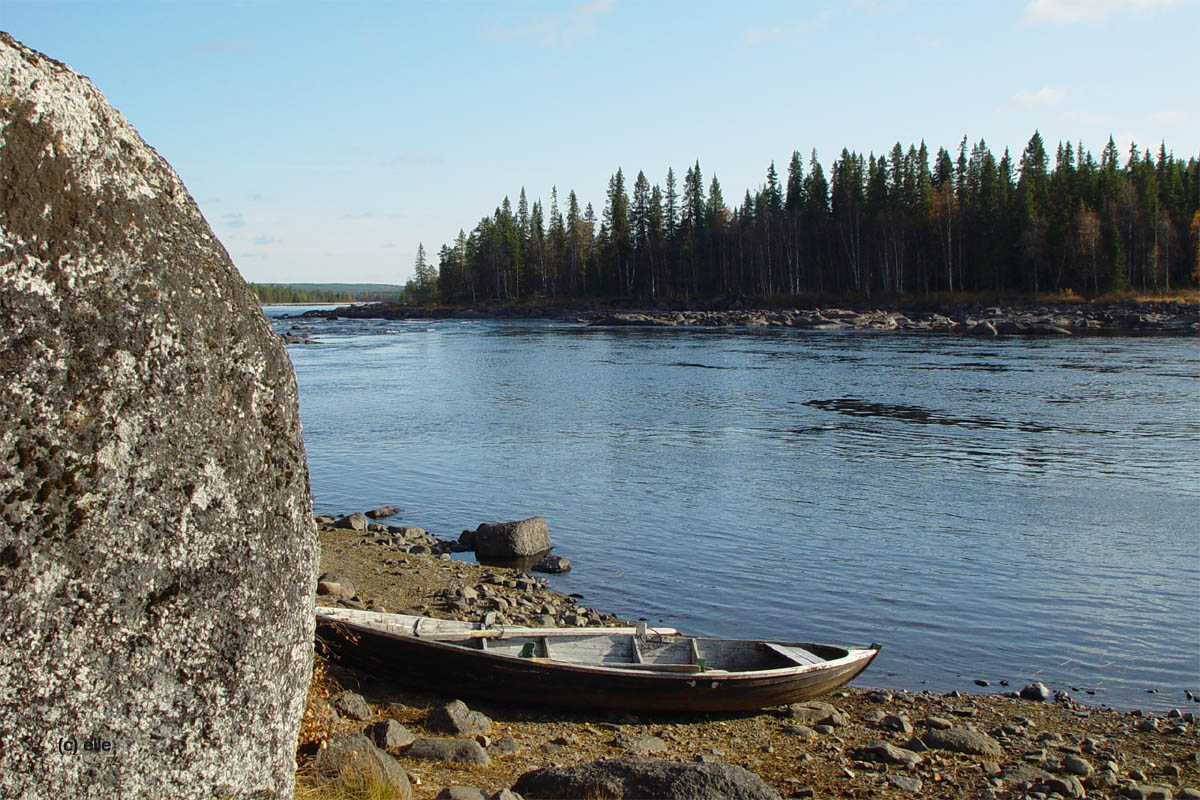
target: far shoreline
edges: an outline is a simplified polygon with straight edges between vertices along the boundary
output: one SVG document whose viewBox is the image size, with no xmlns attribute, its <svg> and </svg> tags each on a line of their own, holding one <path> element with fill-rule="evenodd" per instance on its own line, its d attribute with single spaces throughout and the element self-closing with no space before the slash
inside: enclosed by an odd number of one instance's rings
<svg viewBox="0 0 1200 800">
<path fill-rule="evenodd" d="M 702 328 L 787 328 L 807 330 L 879 330 L 971 335 L 987 337 L 1010 335 L 1039 336 L 1098 335 L 1200 335 L 1200 295 L 1190 291 L 1163 298 L 1138 297 L 1085 300 L 1071 296 L 1047 298 L 998 297 L 858 298 L 789 298 L 769 304 L 748 298 L 727 298 L 721 301 L 638 304 L 627 300 L 551 303 L 544 298 L 526 302 L 465 305 L 415 305 L 392 302 L 357 303 L 348 305 L 308 304 L 336 307 L 315 309 L 296 315 L 284 315 L 283 319 L 457 319 L 492 320 L 539 319 L 607 327 Z"/>
</svg>

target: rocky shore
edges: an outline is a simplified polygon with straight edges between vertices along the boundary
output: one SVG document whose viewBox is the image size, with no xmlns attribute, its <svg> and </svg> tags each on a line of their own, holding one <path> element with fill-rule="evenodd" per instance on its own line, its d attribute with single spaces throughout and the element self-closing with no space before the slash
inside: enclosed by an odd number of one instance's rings
<svg viewBox="0 0 1200 800">
<path fill-rule="evenodd" d="M 652 715 L 509 706 L 415 689 L 385 675 L 366 674 L 321 661 L 318 646 L 318 667 L 301 736 L 298 797 L 342 797 L 335 784 L 346 779 L 344 751 L 369 753 L 384 785 L 377 796 L 491 798 L 577 796 L 895 798 L 1200 798 L 1200 734 L 1195 713 L 1186 708 L 1161 716 L 1093 708 L 1033 686 L 1021 696 L 916 693 L 851 687 L 813 702 L 743 714 Z M 475 621 L 488 617 L 530 624 L 579 625 L 621 624 L 620 620 L 548 589 L 546 581 L 521 572 L 450 559 L 455 542 L 438 539 L 408 525 L 356 530 L 329 518 L 320 525 L 322 588 L 316 602 Z"/>
<path fill-rule="evenodd" d="M 565 306 L 414 307 L 395 304 L 368 304 L 305 312 L 297 318 L 472 319 L 499 318 L 542 318 L 584 323 L 595 326 L 789 328 L 807 330 L 883 330 L 935 334 L 995 336 L 1138 335 L 1200 335 L 1200 304 L 1164 301 L 1111 303 L 1064 302 L 1047 304 L 1017 303 L 1000 305 L 968 304 L 885 304 L 775 308 L 750 308 L 737 302 L 725 307 L 635 308 L 608 309 Z"/>
</svg>

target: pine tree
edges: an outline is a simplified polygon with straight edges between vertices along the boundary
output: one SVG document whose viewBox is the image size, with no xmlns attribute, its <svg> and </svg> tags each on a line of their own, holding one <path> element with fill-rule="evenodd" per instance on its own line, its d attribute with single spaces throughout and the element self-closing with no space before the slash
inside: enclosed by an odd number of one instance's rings
<svg viewBox="0 0 1200 800">
<path fill-rule="evenodd" d="M 415 287 L 422 300 L 432 300 L 436 294 L 438 273 L 436 269 L 428 262 L 423 243 L 419 243 L 417 252 L 414 262 L 414 275 Z"/>
</svg>

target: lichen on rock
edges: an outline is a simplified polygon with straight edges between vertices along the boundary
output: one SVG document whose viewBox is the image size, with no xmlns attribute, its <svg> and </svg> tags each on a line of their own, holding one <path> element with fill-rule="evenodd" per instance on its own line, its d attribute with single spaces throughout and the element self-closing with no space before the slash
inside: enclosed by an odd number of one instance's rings
<svg viewBox="0 0 1200 800">
<path fill-rule="evenodd" d="M 86 78 L 0 32 L 0 451 L 0 796 L 185 797 L 291 795 L 295 740 L 311 664 L 312 604 L 316 551 L 294 373 L 256 302 L 176 174 Z"/>
</svg>

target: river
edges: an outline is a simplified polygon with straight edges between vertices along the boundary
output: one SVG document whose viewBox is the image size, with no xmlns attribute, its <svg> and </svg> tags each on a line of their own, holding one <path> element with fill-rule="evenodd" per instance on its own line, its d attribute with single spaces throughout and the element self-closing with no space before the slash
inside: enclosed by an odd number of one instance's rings
<svg viewBox="0 0 1200 800">
<path fill-rule="evenodd" d="M 396 519 L 450 539 L 476 524 L 544 515 L 556 549 L 576 565 L 571 573 L 550 578 L 552 589 L 581 593 L 589 607 L 711 635 L 886 645 L 861 684 L 916 690 L 1010 691 L 1036 679 L 1088 703 L 1156 710 L 1188 706 L 1184 691 L 1200 692 L 1200 351 L 1195 338 L 1141 337 L 1002 338 L 994 340 L 895 333 L 732 329 L 604 329 L 547 321 L 313 320 L 300 324 L 321 343 L 288 347 L 297 375 L 315 509 L 339 514 L 393 502 L 405 509 Z M 266 308 L 280 331 L 297 324 L 277 317 L 304 309 Z"/>
</svg>

